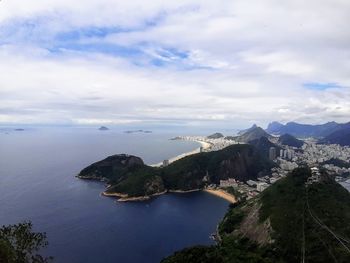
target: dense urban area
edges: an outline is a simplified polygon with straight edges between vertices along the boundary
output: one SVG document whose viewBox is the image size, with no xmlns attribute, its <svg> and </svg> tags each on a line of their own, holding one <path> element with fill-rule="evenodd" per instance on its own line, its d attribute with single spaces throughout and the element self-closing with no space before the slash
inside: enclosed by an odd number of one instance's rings
<svg viewBox="0 0 350 263">
<path fill-rule="evenodd" d="M 330 174 L 335 175 L 335 180 L 338 182 L 350 183 L 350 165 L 348 165 L 350 161 L 350 146 L 341 146 L 337 144 L 318 144 L 314 138 L 310 138 L 304 139 L 301 147 L 296 147 L 280 144 L 278 142 L 278 137 L 272 137 L 271 140 L 275 142 L 277 147 L 270 147 L 268 153 L 269 157 L 277 166 L 272 168 L 270 174 L 259 177 L 255 180 L 249 180 L 242 182 L 233 178 L 229 178 L 226 180 L 220 180 L 220 184 L 212 184 L 208 185 L 207 189 L 220 189 L 225 190 L 231 193 L 233 192 L 240 197 L 249 199 L 257 195 L 281 178 L 286 177 L 289 172 L 302 165 L 307 165 L 311 168 L 313 176 L 310 179 L 310 183 L 319 181 L 320 170 L 326 171 Z M 206 146 L 200 146 L 200 152 L 218 151 L 230 145 L 242 143 L 231 137 L 226 137 L 219 135 L 217 136 L 180 136 L 173 139 L 181 140 L 196 141 Z M 169 164 L 169 160 L 164 160 L 163 165 L 165 166 Z"/>
</svg>

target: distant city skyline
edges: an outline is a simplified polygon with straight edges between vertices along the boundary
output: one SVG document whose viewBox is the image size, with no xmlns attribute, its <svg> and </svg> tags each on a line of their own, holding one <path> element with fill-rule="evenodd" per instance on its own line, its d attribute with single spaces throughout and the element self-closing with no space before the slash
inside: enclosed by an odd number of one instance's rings
<svg viewBox="0 0 350 263">
<path fill-rule="evenodd" d="M 82 2 L 63 0 L 35 0 L 29 1 L 7 0 L 0 1 L 0 125 L 22 124 L 75 125 L 175 126 L 231 128 L 246 128 L 255 123 L 263 128 L 271 121 L 292 121 L 315 124 L 329 121 L 350 122 L 350 33 L 348 29 L 350 1 L 341 0 L 279 1 L 275 0 L 201 1 L 188 0 L 180 1 L 151 1 L 89 0 Z"/>
</svg>

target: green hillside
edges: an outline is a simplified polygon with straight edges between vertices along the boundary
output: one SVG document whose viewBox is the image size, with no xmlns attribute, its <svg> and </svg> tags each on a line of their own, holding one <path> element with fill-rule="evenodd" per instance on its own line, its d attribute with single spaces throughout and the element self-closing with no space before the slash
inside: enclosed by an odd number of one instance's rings
<svg viewBox="0 0 350 263">
<path fill-rule="evenodd" d="M 260 153 L 258 149 L 250 145 L 233 145 L 219 151 L 207 152 L 192 155 L 181 159 L 163 168 L 157 168 L 144 165 L 142 161 L 139 157 L 124 155 L 115 155 L 93 164 L 82 170 L 78 176 L 79 178 L 88 179 L 95 179 L 107 181 L 111 186 L 107 189 L 106 193 L 119 193 L 128 195 L 128 197 L 134 197 L 147 196 L 169 190 L 190 190 L 203 188 L 206 184 L 215 183 L 219 183 L 220 179 L 235 178 L 242 181 L 256 178 L 259 174 L 269 170 L 274 164 Z"/>
<path fill-rule="evenodd" d="M 311 174 L 309 168 L 298 168 L 283 179 L 274 184 L 256 198 L 231 207 L 219 225 L 219 231 L 221 240 L 216 246 L 206 247 L 194 247 L 178 252 L 162 261 L 164 263 L 187 262 L 289 262 L 350 262 L 350 193 L 325 174 L 321 176 L 320 182 L 306 186 L 305 182 Z"/>
</svg>

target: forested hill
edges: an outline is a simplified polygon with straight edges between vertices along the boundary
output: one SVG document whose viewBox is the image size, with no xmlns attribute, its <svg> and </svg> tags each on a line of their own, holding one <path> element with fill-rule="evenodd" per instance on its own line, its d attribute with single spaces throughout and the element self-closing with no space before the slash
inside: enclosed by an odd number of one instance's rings
<svg viewBox="0 0 350 263">
<path fill-rule="evenodd" d="M 350 262 L 350 193 L 327 175 L 323 174 L 320 181 L 307 186 L 305 183 L 311 175 L 309 168 L 298 168 L 283 179 L 271 186 L 258 197 L 231 207 L 220 224 L 219 229 L 221 240 L 218 245 L 209 247 L 199 246 L 186 249 L 177 253 L 161 261 L 165 263 L 190 262 L 197 263 L 215 262 L 219 263 L 232 262 L 307 262 Z"/>
<path fill-rule="evenodd" d="M 243 181 L 251 179 L 256 179 L 259 174 L 265 171 L 269 171 L 274 164 L 255 147 L 250 145 L 233 145 L 218 151 L 200 153 L 185 157 L 165 167 L 161 168 L 151 167 L 144 164 L 140 158 L 134 156 L 124 155 L 114 155 L 91 165 L 81 171 L 78 177 L 85 179 L 101 179 L 108 182 L 111 186 L 106 190 L 107 194 L 118 193 L 128 197 L 137 197 L 148 196 L 170 190 L 190 190 L 203 188 L 206 184 L 215 183 L 219 183 L 220 179 L 234 178 Z"/>
</svg>

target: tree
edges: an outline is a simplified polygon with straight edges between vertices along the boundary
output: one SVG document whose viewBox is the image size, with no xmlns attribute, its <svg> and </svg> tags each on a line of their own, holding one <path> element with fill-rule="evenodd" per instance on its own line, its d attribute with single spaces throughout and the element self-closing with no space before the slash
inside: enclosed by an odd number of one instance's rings
<svg viewBox="0 0 350 263">
<path fill-rule="evenodd" d="M 48 244 L 45 233 L 36 233 L 32 231 L 32 222 L 24 222 L 14 225 L 2 226 L 0 229 L 0 263 L 46 263 L 51 261 L 53 257 L 44 257 L 39 254 L 38 253 L 40 249 L 46 247 Z"/>
</svg>

